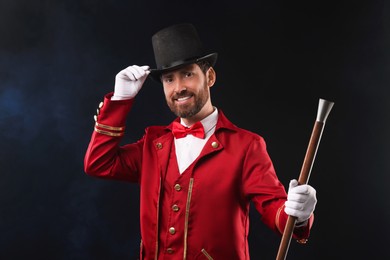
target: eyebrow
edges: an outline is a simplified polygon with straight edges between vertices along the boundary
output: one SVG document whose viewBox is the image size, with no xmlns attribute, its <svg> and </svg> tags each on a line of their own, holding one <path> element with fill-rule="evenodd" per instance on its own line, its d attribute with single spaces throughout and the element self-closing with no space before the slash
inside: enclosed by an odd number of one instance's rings
<svg viewBox="0 0 390 260">
<path fill-rule="evenodd" d="M 167 78 L 171 77 L 174 72 L 181 73 L 179 74 L 184 74 L 190 72 L 194 71 L 193 70 L 193 67 L 189 65 L 190 66 L 185 66 L 175 70 L 167 72 L 161 75 L 161 78 Z"/>
</svg>

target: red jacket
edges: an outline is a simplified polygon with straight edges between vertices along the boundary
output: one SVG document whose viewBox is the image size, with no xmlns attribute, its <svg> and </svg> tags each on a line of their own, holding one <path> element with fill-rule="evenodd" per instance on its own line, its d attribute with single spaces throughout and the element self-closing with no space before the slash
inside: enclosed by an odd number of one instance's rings
<svg viewBox="0 0 390 260">
<path fill-rule="evenodd" d="M 266 145 L 262 137 L 254 133 L 237 127 L 226 118 L 220 109 L 215 132 L 210 138 L 195 163 L 190 183 L 182 187 L 187 199 L 186 210 L 186 219 L 181 228 L 185 230 L 185 239 L 183 239 L 184 255 L 179 259 L 249 259 L 248 243 L 249 219 L 249 205 L 252 200 L 257 210 L 261 214 L 263 223 L 280 235 L 288 218 L 283 209 L 287 196 L 285 189 L 276 176 L 273 165 L 266 150 Z M 140 183 L 140 217 L 142 242 L 141 251 L 141 259 L 158 259 L 159 218 L 162 181 L 166 172 L 171 147 L 174 140 L 171 130 L 172 124 L 165 126 L 152 126 L 147 128 L 143 137 L 135 143 L 119 146 L 124 132 L 126 118 L 134 100 L 110 101 L 112 93 L 105 97 L 100 110 L 92 137 L 85 156 L 85 172 L 92 176 Z M 293 236 L 296 240 L 308 238 L 313 219 L 312 217 L 307 227 L 295 229 Z M 199 252 L 197 256 L 191 254 Z"/>
</svg>

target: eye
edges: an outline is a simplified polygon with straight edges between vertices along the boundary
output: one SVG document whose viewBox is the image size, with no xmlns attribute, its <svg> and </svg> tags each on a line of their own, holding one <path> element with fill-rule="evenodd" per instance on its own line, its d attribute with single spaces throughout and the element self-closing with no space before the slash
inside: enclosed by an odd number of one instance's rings
<svg viewBox="0 0 390 260">
<path fill-rule="evenodd" d="M 171 83 L 173 81 L 172 77 L 163 77 L 162 80 L 164 83 Z"/>
<path fill-rule="evenodd" d="M 190 77 L 194 74 L 191 72 L 186 72 L 185 75 L 185 77 Z"/>
</svg>

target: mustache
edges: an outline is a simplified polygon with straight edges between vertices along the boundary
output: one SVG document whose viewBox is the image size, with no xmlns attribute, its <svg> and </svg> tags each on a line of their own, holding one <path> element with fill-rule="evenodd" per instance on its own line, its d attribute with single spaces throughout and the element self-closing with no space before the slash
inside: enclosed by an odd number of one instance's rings
<svg viewBox="0 0 390 260">
<path fill-rule="evenodd" d="M 188 89 L 184 89 L 178 93 L 176 93 L 173 97 L 173 99 L 176 99 L 188 96 L 189 95 L 193 95 L 194 93 L 190 91 L 186 90 Z"/>
</svg>

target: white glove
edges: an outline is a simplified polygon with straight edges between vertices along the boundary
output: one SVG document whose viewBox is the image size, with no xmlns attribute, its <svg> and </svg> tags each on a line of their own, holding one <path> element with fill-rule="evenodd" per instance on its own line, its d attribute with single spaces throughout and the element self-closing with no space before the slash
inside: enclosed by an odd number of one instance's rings
<svg viewBox="0 0 390 260">
<path fill-rule="evenodd" d="M 142 66 L 132 65 L 119 72 L 116 76 L 115 81 L 114 94 L 110 100 L 118 100 L 131 99 L 135 97 L 140 90 L 143 84 L 150 72 L 149 66 Z"/>
<path fill-rule="evenodd" d="M 317 201 L 316 194 L 316 190 L 311 186 L 307 184 L 299 185 L 297 180 L 294 179 L 290 181 L 289 186 L 287 201 L 285 203 L 285 209 L 286 214 L 293 216 L 297 218 L 297 222 L 303 222 L 309 219 L 311 215 L 314 211 Z"/>
</svg>

